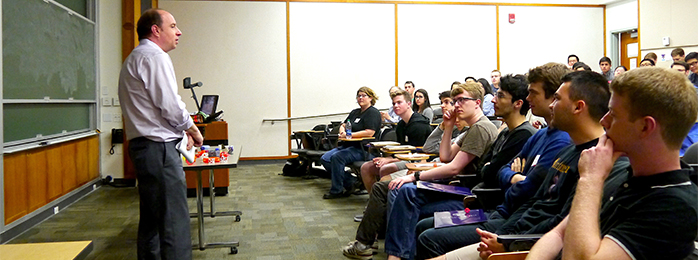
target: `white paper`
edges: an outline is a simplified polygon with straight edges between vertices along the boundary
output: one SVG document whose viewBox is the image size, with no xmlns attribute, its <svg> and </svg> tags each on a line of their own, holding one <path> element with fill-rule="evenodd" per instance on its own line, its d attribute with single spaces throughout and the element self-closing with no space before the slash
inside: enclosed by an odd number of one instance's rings
<svg viewBox="0 0 698 260">
<path fill-rule="evenodd" d="M 638 57 L 638 43 L 631 43 L 626 45 L 627 47 L 627 57 Z"/>
</svg>

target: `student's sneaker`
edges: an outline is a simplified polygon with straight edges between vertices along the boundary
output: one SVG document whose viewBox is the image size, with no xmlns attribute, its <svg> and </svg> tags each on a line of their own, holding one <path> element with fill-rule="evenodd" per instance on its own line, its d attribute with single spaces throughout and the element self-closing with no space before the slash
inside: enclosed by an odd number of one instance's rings
<svg viewBox="0 0 698 260">
<path fill-rule="evenodd" d="M 352 259 L 358 259 L 367 260 L 372 259 L 373 253 L 373 251 L 371 247 L 363 244 L 357 241 L 352 241 L 345 247 L 342 249 L 344 256 L 345 256 Z"/>
<path fill-rule="evenodd" d="M 358 214 L 360 215 L 355 215 L 354 218 L 354 222 L 361 222 L 363 218 L 364 214 Z"/>
</svg>

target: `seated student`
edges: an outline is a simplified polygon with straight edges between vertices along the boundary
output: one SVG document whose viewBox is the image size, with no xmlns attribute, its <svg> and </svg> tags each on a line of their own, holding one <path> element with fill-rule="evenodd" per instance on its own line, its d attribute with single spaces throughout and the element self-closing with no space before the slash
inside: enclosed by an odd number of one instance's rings
<svg viewBox="0 0 698 260">
<path fill-rule="evenodd" d="M 691 73 L 689 76 L 689 80 L 695 85 L 698 86 L 698 52 L 691 52 L 685 56 L 685 62 L 690 65 L 689 66 Z"/>
<path fill-rule="evenodd" d="M 680 61 L 684 61 L 685 55 L 685 53 L 683 49 L 679 47 L 672 50 L 671 55 L 672 58 L 674 62 Z"/>
<path fill-rule="evenodd" d="M 611 62 L 610 58 L 606 57 L 602 57 L 599 62 L 599 66 L 601 70 L 603 76 L 610 82 L 611 82 L 614 76 L 614 72 L 611 71 Z"/>
<path fill-rule="evenodd" d="M 490 117 L 495 115 L 494 106 L 492 102 L 493 98 L 497 91 L 493 91 L 492 88 L 486 79 L 482 78 L 481 78 L 477 80 L 483 88 L 485 94 L 483 98 L 483 102 L 482 106 L 483 112 L 486 116 Z"/>
<path fill-rule="evenodd" d="M 505 201 L 489 214 L 489 219 L 506 219 L 524 203 L 533 196 L 540 186 L 561 149 L 571 143 L 569 135 L 565 132 L 551 126 L 540 130 L 528 140 L 518 155 L 506 165 L 500 168 L 498 175 L 500 186 L 505 192 Z M 529 70 L 528 77 L 529 83 L 527 100 L 534 115 L 545 118 L 548 125 L 552 118 L 552 112 L 549 107 L 554 99 L 554 94 L 562 83 L 562 77 L 569 72 L 565 64 L 555 63 L 549 63 Z M 417 260 L 439 256 L 471 242 L 459 240 L 459 234 L 473 232 L 474 227 L 462 226 L 434 229 L 433 218 L 426 218 L 419 222 L 417 228 L 418 239 L 417 250 Z"/>
<path fill-rule="evenodd" d="M 614 71 L 614 78 L 619 76 L 621 74 L 626 73 L 624 72 L 628 71 L 626 67 L 621 65 L 619 66 L 617 66 Z"/>
<path fill-rule="evenodd" d="M 381 114 L 382 122 L 387 123 L 397 123 L 401 120 L 400 116 L 396 114 L 393 108 L 393 106 L 392 106 L 390 107 L 389 107 L 388 111 L 382 111 Z M 400 87 L 396 86 L 392 86 L 389 90 L 389 94 L 391 95 L 396 92 L 401 90 Z"/>
<path fill-rule="evenodd" d="M 443 166 L 430 170 L 409 175 L 394 179 L 389 185 L 390 190 L 391 207 L 388 213 L 386 236 L 386 251 L 389 255 L 389 259 L 395 259 L 399 257 L 410 258 L 414 255 L 414 243 L 409 244 L 409 240 L 414 241 L 414 229 L 421 214 L 429 214 L 430 209 L 448 210 L 462 208 L 462 197 L 458 200 L 454 200 L 450 197 L 439 193 L 434 194 L 417 189 L 414 182 L 421 180 L 434 180 L 451 178 L 460 173 L 478 173 L 478 165 L 488 148 L 495 140 L 497 133 L 497 129 L 482 112 L 480 103 L 482 102 L 483 90 L 477 83 L 466 83 L 454 89 L 451 94 L 455 102 L 455 111 L 445 111 L 444 118 L 444 134 L 440 151 L 440 157 L 450 157 L 456 155 L 451 162 Z M 461 141 L 454 148 L 443 143 L 450 139 L 450 133 L 455 121 L 455 117 L 452 113 L 461 114 L 470 127 Z M 428 209 L 422 206 L 429 205 Z"/>
<path fill-rule="evenodd" d="M 443 134 L 444 129 L 443 124 L 439 123 L 439 125 L 434 129 L 425 142 L 422 149 L 423 153 L 434 154 L 439 154 L 439 149 L 441 142 Z M 451 91 L 450 90 L 439 93 L 439 96 L 441 105 L 439 109 L 443 111 L 449 111 L 453 110 L 453 101 L 451 97 Z M 452 137 L 452 144 L 458 136 L 465 131 L 468 127 L 466 122 L 457 118 L 456 126 L 453 128 Z"/>
<path fill-rule="evenodd" d="M 526 120 L 526 115 L 530 108 L 529 103 L 526 99 L 528 92 L 528 82 L 525 76 L 520 75 L 507 75 L 501 78 L 500 88 L 492 101 L 494 105 L 495 111 L 494 115 L 503 119 L 505 127 L 500 132 L 492 146 L 487 151 L 482 159 L 483 165 L 479 169 L 480 178 L 486 187 L 498 187 L 498 173 L 499 169 L 517 155 L 531 136 L 535 134 L 537 130 Z"/>
<path fill-rule="evenodd" d="M 657 56 L 654 52 L 650 52 L 646 54 L 643 59 L 647 59 L 652 60 L 655 65 L 657 62 L 658 57 Z"/>
<path fill-rule="evenodd" d="M 399 90 L 391 94 L 394 111 L 402 118 L 395 129 L 398 142 L 403 145 L 422 146 L 432 131 L 428 120 L 420 114 L 412 111 L 409 100 L 411 100 L 409 93 L 403 90 Z M 379 174 L 381 167 L 387 164 L 400 161 L 399 159 L 388 157 L 379 157 L 367 162 L 362 165 L 361 170 L 362 180 L 369 193 Z"/>
<path fill-rule="evenodd" d="M 429 124 L 433 121 L 434 113 L 430 103 L 429 97 L 427 91 L 423 89 L 418 89 L 415 93 L 414 99 L 414 103 L 412 103 L 412 110 L 422 115 L 429 120 Z"/>
<path fill-rule="evenodd" d="M 378 169 L 378 175 L 381 180 L 389 176 L 388 180 L 406 175 L 407 171 L 406 161 L 400 161 L 396 160 L 389 163 L 388 162 L 384 163 L 379 161 L 379 157 L 363 164 L 361 170 L 363 180 L 372 180 L 376 175 L 375 170 Z M 423 144 L 422 151 L 428 154 L 439 154 L 439 148 L 441 143 L 443 132 L 443 125 L 439 124 L 431 133 Z M 448 111 L 453 109 L 453 102 L 450 96 L 450 91 L 445 91 L 440 93 L 441 109 Z M 457 120 L 456 126 L 453 130 L 451 143 L 455 143 L 461 133 L 464 133 L 468 128 L 467 124 L 462 120 Z M 365 186 L 370 194 L 371 189 L 370 186 Z M 441 162 L 438 157 L 433 162 Z"/>
<path fill-rule="evenodd" d="M 572 68 L 573 71 L 592 71 L 592 70 L 588 65 L 583 62 L 578 62 L 574 64 Z"/>
<path fill-rule="evenodd" d="M 435 109 L 434 108 L 435 119 L 431 122 L 434 123 L 439 123 L 443 122 L 443 111 L 444 111 L 441 106 Z M 457 86 L 461 84 L 459 81 L 454 81 L 449 89 L 447 97 L 450 101 L 450 90 Z M 446 92 L 441 92 L 439 96 L 439 99 L 443 100 L 443 94 Z M 438 114 L 439 116 L 437 117 L 436 115 Z M 439 151 L 435 152 L 433 153 L 439 153 L 437 152 Z M 443 101 L 441 104 L 443 105 Z"/>
<path fill-rule="evenodd" d="M 388 192 L 388 186 L 391 180 L 387 180 L 374 183 L 369 194 L 369 200 L 363 215 L 358 216 L 360 223 L 356 233 L 356 240 L 351 242 L 342 250 L 344 255 L 350 258 L 359 259 L 372 259 L 372 250 L 371 246 L 375 241 L 377 235 L 380 231 L 385 230 L 387 198 Z M 430 146 L 430 143 L 438 143 L 435 145 L 437 152 L 441 143 L 453 148 L 458 149 L 458 142 L 465 134 L 467 127 L 463 116 L 466 115 L 462 113 L 457 115 L 461 124 L 459 127 L 455 127 L 449 136 L 457 136 L 449 142 L 442 142 L 441 137 L 434 137 L 435 133 L 443 134 L 445 128 L 441 125 L 435 129 L 425 143 L 425 147 Z M 380 171 L 382 175 L 386 175 L 392 172 L 397 171 L 399 167 L 404 167 L 405 172 L 407 169 L 405 163 L 398 162 L 388 164 L 381 167 Z M 447 95 L 441 99 L 441 106 L 444 111 L 453 111 L 453 102 L 450 96 L 451 91 L 446 91 Z M 449 158 L 443 157 L 437 158 L 444 162 L 450 162 L 455 155 Z M 364 167 L 375 167 L 370 165 L 364 164 Z M 382 172 L 387 169 L 391 169 L 385 174 Z M 455 128 L 461 128 L 460 133 Z"/>
<path fill-rule="evenodd" d="M 447 254 L 436 259 L 479 259 L 479 250 L 484 254 L 503 251 L 503 246 L 496 241 L 497 235 L 504 234 L 539 234 L 547 232 L 557 225 L 568 213 L 579 176 L 577 164 L 582 151 L 596 145 L 600 138 L 605 132 L 599 121 L 608 110 L 608 101 L 610 97 L 608 83 L 602 75 L 595 72 L 583 71 L 577 71 L 565 75 L 562 79 L 563 83 L 556 92 L 552 105 L 552 115 L 551 126 L 568 133 L 574 144 L 564 148 L 557 155 L 552 167 L 534 196 L 521 206 L 507 219 L 499 219 L 491 218 L 486 222 L 479 224 L 461 226 L 470 228 L 466 231 L 461 229 L 462 233 L 457 236 L 464 247 L 447 253 Z M 626 157 L 614 163 L 612 176 L 617 177 L 625 173 L 628 165 Z"/>
<path fill-rule="evenodd" d="M 698 99 L 692 85 L 679 73 L 660 68 L 641 68 L 624 73 L 611 84 L 613 92 L 609 105 L 610 110 L 601 121 L 607 131 L 596 146 L 582 153 L 579 161 L 580 177 L 569 215 L 536 243 L 528 255 L 529 259 L 554 259 L 562 252 L 563 259 L 685 259 L 693 250 L 698 228 L 698 188 L 688 179 L 690 168 L 683 168 L 679 159 L 679 150 L 681 142 L 698 115 Z M 601 200 L 604 180 L 608 175 L 614 160 L 621 154 L 627 156 L 632 164 L 608 200 Z"/>
<path fill-rule="evenodd" d="M 573 68 L 574 64 L 580 61 L 577 55 L 572 54 L 568 56 L 568 60 L 567 67 L 570 69 L 574 70 Z"/>
<path fill-rule="evenodd" d="M 655 66 L 655 62 L 651 59 L 645 58 L 640 62 L 639 67 L 646 67 Z"/>
<path fill-rule="evenodd" d="M 327 171 L 329 171 L 332 177 L 332 185 L 329 192 L 323 196 L 323 199 L 332 199 L 350 196 L 354 189 L 355 179 L 349 174 L 345 173 L 344 169 L 346 164 L 365 159 L 365 153 L 362 148 L 352 143 L 346 142 L 341 146 L 333 149 L 325 153 L 321 158 L 322 164 Z M 378 98 L 370 88 L 366 87 L 361 87 L 357 92 L 356 98 L 357 102 L 360 107 L 351 111 L 348 117 L 343 121 L 344 123 L 340 126 L 339 135 L 340 138 L 346 138 L 345 124 L 350 123 L 352 127 L 352 138 L 372 137 L 376 138 L 379 133 L 381 117 L 379 112 L 374 106 Z"/>
</svg>

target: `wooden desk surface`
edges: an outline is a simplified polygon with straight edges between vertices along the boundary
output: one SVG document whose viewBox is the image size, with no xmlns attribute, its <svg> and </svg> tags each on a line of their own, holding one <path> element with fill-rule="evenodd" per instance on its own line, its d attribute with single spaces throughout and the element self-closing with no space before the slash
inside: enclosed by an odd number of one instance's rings
<svg viewBox="0 0 698 260">
<path fill-rule="evenodd" d="M 413 154 L 397 154 L 394 156 L 398 159 L 408 161 L 419 161 L 428 159 L 430 156 L 429 154 L 417 153 Z"/>
<path fill-rule="evenodd" d="M 362 138 L 354 138 L 348 139 L 344 138 L 340 138 L 337 140 L 343 141 L 354 142 L 366 140 L 371 140 L 376 139 L 373 137 L 366 137 Z"/>
<path fill-rule="evenodd" d="M 92 241 L 72 241 L 70 242 L 31 243 L 25 244 L 10 244 L 0 245 L 0 255 L 2 259 L 43 260 L 45 259 L 60 260 L 84 259 L 93 249 Z"/>
<path fill-rule="evenodd" d="M 436 168 L 445 165 L 444 163 L 407 163 L 406 165 L 409 170 L 418 171 L 424 171 Z"/>
</svg>

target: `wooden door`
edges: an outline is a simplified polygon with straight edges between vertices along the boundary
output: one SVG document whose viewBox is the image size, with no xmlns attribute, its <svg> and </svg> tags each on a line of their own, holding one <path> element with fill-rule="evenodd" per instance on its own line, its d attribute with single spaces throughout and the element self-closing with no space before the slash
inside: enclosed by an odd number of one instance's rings
<svg viewBox="0 0 698 260">
<path fill-rule="evenodd" d="M 626 32 L 620 33 L 620 58 L 621 62 L 620 64 L 630 70 L 638 66 L 640 61 L 639 58 L 639 51 L 637 47 L 638 43 L 638 38 L 636 37 L 633 38 L 630 31 Z"/>
</svg>

